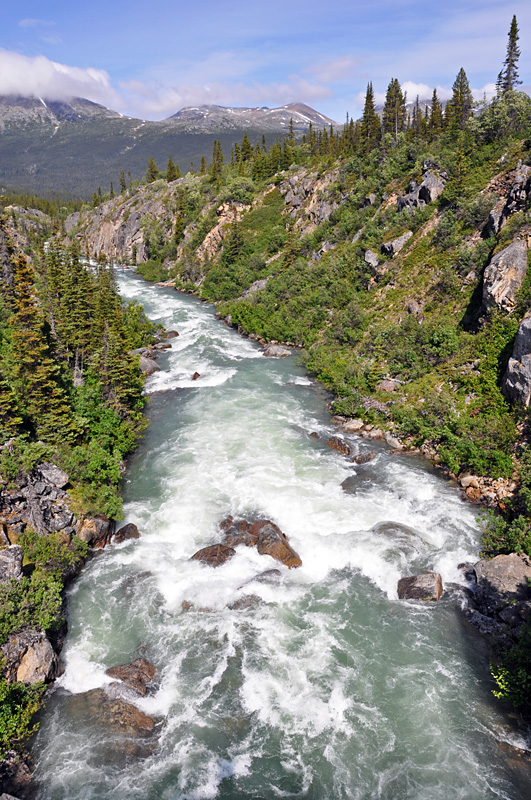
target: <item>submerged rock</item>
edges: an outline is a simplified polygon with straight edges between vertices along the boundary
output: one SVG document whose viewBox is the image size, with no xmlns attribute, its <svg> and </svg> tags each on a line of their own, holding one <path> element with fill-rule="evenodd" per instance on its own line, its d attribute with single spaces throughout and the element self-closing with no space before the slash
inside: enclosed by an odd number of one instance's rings
<svg viewBox="0 0 531 800">
<path fill-rule="evenodd" d="M 439 573 L 427 572 L 428 573 L 403 578 L 398 581 L 398 595 L 399 599 L 410 599 L 424 601 L 438 601 L 443 593 L 443 587 L 441 575 Z"/>
<path fill-rule="evenodd" d="M 95 689 L 73 697 L 72 702 L 76 707 L 76 711 L 88 716 L 113 731 L 129 737 L 141 737 L 152 733 L 159 720 L 155 717 L 147 715 L 134 705 L 122 699 L 111 698 L 103 689 Z"/>
<path fill-rule="evenodd" d="M 352 452 L 352 448 L 345 440 L 340 437 L 336 436 L 332 436 L 326 442 L 329 447 L 336 450 L 344 455 L 350 455 Z"/>
</svg>

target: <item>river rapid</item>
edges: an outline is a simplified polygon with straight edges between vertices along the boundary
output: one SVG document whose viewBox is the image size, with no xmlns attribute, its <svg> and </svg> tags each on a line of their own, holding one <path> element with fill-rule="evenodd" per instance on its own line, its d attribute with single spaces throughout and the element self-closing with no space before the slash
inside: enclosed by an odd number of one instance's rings
<svg viewBox="0 0 531 800">
<path fill-rule="evenodd" d="M 128 465 L 124 483 L 125 521 L 137 523 L 142 535 L 95 556 L 68 592 L 69 632 L 62 656 L 67 668 L 49 698 L 33 748 L 39 800 L 230 800 L 288 798 L 311 800 L 477 800 L 530 798 L 530 770 L 508 755 L 506 742 L 522 745 L 493 697 L 483 642 L 463 619 L 456 599 L 446 593 L 438 604 L 397 601 L 398 578 L 430 569 L 441 572 L 444 582 L 464 582 L 456 564 L 477 559 L 479 534 L 475 510 L 421 458 L 391 455 L 384 445 L 346 436 L 357 452 L 378 451 L 375 460 L 359 467 L 325 445 L 333 432 L 324 392 L 311 382 L 296 358 L 265 359 L 257 345 L 215 319 L 214 308 L 172 290 L 148 285 L 129 271 L 118 275 L 122 296 L 142 302 L 149 316 L 181 334 L 158 362 L 163 370 L 147 380 L 149 428 Z M 139 755 L 135 745 L 116 748 L 109 733 L 84 719 L 75 701 L 84 692 L 111 682 L 104 670 L 143 655 L 159 669 L 156 691 L 136 703 L 145 713 L 161 717 L 156 747 Z M 233 559 L 215 570 L 189 558 L 198 549 L 220 541 L 219 522 L 229 514 L 248 519 L 269 518 L 279 525 L 303 560 L 302 568 L 290 570 L 242 544 Z M 282 574 L 264 582 L 255 578 L 273 567 Z M 235 602 L 250 594 L 259 600 L 230 609 Z M 208 611 L 183 610 L 183 602 Z M 350 493 L 340 486 L 349 477 Z"/>
</svg>

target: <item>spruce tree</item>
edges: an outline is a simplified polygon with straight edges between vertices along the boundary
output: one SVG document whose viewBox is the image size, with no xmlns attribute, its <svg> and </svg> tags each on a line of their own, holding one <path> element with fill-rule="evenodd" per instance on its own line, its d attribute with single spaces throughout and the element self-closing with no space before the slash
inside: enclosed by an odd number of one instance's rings
<svg viewBox="0 0 531 800">
<path fill-rule="evenodd" d="M 146 172 L 146 182 L 150 183 L 158 179 L 160 175 L 158 168 L 153 156 L 151 156 L 148 162 L 148 166 Z"/>
<path fill-rule="evenodd" d="M 440 135 L 442 128 L 442 107 L 437 94 L 437 90 L 434 88 L 431 103 L 431 109 L 430 111 L 428 127 L 431 140 L 435 139 Z"/>
<path fill-rule="evenodd" d="M 369 82 L 367 86 L 363 113 L 361 121 L 362 147 L 364 153 L 368 152 L 378 145 L 380 138 L 380 121 L 375 109 L 372 82 Z"/>
<path fill-rule="evenodd" d="M 467 76 L 465 71 L 462 67 L 456 77 L 452 87 L 453 93 L 451 100 L 447 103 L 445 115 L 445 124 L 448 129 L 458 129 L 463 130 L 470 116 L 472 108 L 473 100 Z"/>
<path fill-rule="evenodd" d="M 126 183 L 125 174 L 123 170 L 120 173 L 120 190 L 122 194 L 126 191 L 127 187 Z"/>
<path fill-rule="evenodd" d="M 167 182 L 172 182 L 176 180 L 181 177 L 180 172 L 178 168 L 174 163 L 170 155 L 168 162 L 166 170 L 166 178 Z"/>
<path fill-rule="evenodd" d="M 392 79 L 389 84 L 387 90 L 382 119 L 385 133 L 392 134 L 396 143 L 398 140 L 398 133 L 404 130 L 406 115 L 406 101 L 399 82 L 397 79 Z"/>
<path fill-rule="evenodd" d="M 509 91 L 514 90 L 515 86 L 522 83 L 518 75 L 518 60 L 520 55 L 520 51 L 517 44 L 519 37 L 519 32 L 516 17 L 514 14 L 508 35 L 507 52 L 503 67 L 497 78 L 497 87 L 498 93 L 504 95 Z"/>
</svg>

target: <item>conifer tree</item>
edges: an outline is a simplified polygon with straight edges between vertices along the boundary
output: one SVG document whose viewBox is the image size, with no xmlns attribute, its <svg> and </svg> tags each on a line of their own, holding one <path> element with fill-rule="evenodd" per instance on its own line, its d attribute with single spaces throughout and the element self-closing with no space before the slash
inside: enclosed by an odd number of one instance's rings
<svg viewBox="0 0 531 800">
<path fill-rule="evenodd" d="M 436 88 L 435 90 L 434 88 L 431 103 L 431 108 L 429 116 L 428 128 L 431 140 L 436 138 L 440 135 L 442 128 L 442 107 L 438 97 Z"/>
<path fill-rule="evenodd" d="M 397 79 L 392 79 L 389 84 L 387 90 L 382 119 L 385 133 L 393 134 L 396 143 L 398 140 L 398 133 L 404 130 L 406 118 L 406 101 L 399 82 Z"/>
<path fill-rule="evenodd" d="M 463 130 L 471 113 L 473 101 L 472 95 L 467 77 L 464 69 L 461 68 L 452 86 L 453 92 L 452 98 L 447 103 L 445 115 L 445 123 L 447 128 Z"/>
<path fill-rule="evenodd" d="M 146 182 L 150 183 L 158 179 L 160 175 L 158 168 L 153 156 L 151 156 L 148 162 L 148 166 L 146 172 Z"/>
<path fill-rule="evenodd" d="M 379 144 L 380 136 L 380 120 L 375 110 L 373 89 L 372 82 L 369 82 L 367 86 L 363 113 L 361 121 L 362 145 L 363 152 L 368 152 Z"/>
<path fill-rule="evenodd" d="M 510 91 L 514 90 L 515 86 L 522 83 L 518 75 L 518 61 L 520 54 L 520 50 L 517 43 L 519 39 L 519 32 L 516 17 L 514 14 L 508 35 L 507 52 L 503 67 L 498 76 L 497 83 L 497 89 L 499 94 L 503 95 Z"/>
<path fill-rule="evenodd" d="M 206 160 L 204 156 L 202 156 L 200 165 L 200 169 L 199 174 L 201 175 L 205 175 L 207 171 L 207 165 Z"/>
<path fill-rule="evenodd" d="M 13 351 L 17 354 L 12 371 L 12 386 L 28 424 L 32 427 L 36 436 L 46 442 L 72 442 L 77 434 L 76 426 L 71 413 L 67 396 L 61 384 L 59 367 L 51 358 L 43 330 L 44 321 L 40 310 L 35 301 L 32 274 L 24 258 L 19 256 L 15 264 L 15 312 L 13 316 L 12 341 Z"/>
<path fill-rule="evenodd" d="M 168 162 L 166 170 L 166 178 L 167 182 L 172 182 L 176 180 L 180 177 L 180 172 L 178 168 L 174 163 L 170 155 Z"/>
<path fill-rule="evenodd" d="M 253 149 L 251 144 L 247 133 L 244 134 L 240 150 L 240 156 L 239 160 L 245 162 L 251 160 L 253 153 Z"/>
<path fill-rule="evenodd" d="M 120 173 L 120 191 L 122 195 L 126 190 L 127 188 L 125 174 L 123 170 Z"/>
</svg>

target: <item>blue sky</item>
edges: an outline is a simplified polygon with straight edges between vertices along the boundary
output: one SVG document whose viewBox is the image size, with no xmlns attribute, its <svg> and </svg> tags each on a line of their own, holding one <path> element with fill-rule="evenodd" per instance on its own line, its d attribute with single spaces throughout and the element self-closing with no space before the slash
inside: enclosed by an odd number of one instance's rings
<svg viewBox="0 0 531 800">
<path fill-rule="evenodd" d="M 201 0 L 197 1 L 161 0 L 140 3 L 133 0 L 96 0 L 80 5 L 67 1 L 5 3 L 0 32 L 0 94 L 19 93 L 58 98 L 80 95 L 130 115 L 148 119 L 163 119 L 184 106 L 206 103 L 242 106 L 276 106 L 295 101 L 305 102 L 341 123 L 348 114 L 359 117 L 367 80 L 372 80 L 377 96 L 384 93 L 390 79 L 397 77 L 410 96 L 429 94 L 436 85 L 444 98 L 462 65 L 478 96 L 493 86 L 505 56 L 509 24 L 516 13 L 520 32 L 520 76 L 527 87 L 531 84 L 531 2 L 495 0 L 423 0 L 373 0 L 369 2 L 338 0 Z"/>
</svg>

